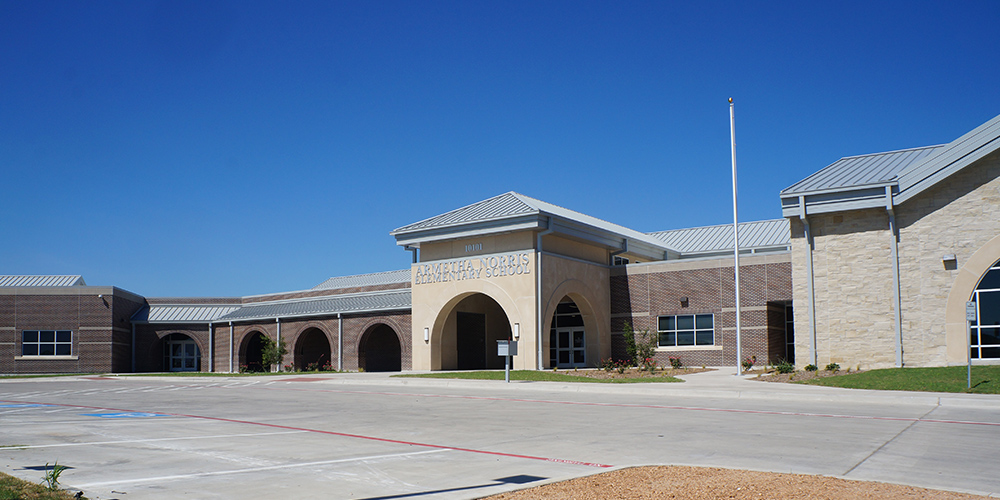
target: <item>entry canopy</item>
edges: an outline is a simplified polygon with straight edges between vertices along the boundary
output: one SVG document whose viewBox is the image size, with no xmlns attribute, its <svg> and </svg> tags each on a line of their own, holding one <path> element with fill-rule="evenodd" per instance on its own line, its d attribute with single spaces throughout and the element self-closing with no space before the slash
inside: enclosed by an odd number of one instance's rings
<svg viewBox="0 0 1000 500">
<path fill-rule="evenodd" d="M 542 231 L 550 229 L 556 234 L 570 238 L 604 246 L 610 249 L 623 250 L 655 260 L 678 258 L 679 253 L 663 244 L 663 242 L 649 235 L 615 224 L 511 191 L 434 217 L 398 228 L 390 233 L 397 241 L 397 245 L 419 248 L 421 243 L 425 243 L 529 230 Z"/>
</svg>

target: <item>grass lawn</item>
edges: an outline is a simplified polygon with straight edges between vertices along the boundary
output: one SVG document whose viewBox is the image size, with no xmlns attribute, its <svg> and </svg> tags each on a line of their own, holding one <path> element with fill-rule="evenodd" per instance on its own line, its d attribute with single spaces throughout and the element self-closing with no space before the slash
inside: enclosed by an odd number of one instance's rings
<svg viewBox="0 0 1000 500">
<path fill-rule="evenodd" d="M 864 389 L 885 390 L 922 391 L 938 392 L 1000 394 L 1000 365 L 972 366 L 972 390 L 967 389 L 967 368 L 963 366 L 920 368 L 899 368 L 872 370 L 867 372 L 815 379 L 801 382 L 814 385 Z"/>
<path fill-rule="evenodd" d="M 572 372 L 537 371 L 533 370 L 517 370 L 510 372 L 510 380 L 533 381 L 566 382 L 599 383 L 650 383 L 683 382 L 683 380 L 669 376 L 630 378 L 597 378 L 568 374 Z M 405 374 L 395 375 L 392 377 L 415 378 L 435 378 L 481 380 L 504 380 L 506 374 L 502 371 L 470 371 L 466 372 L 431 373 L 427 374 Z"/>
<path fill-rule="evenodd" d="M 32 483 L 0 472 L 0 500 L 14 499 L 19 500 L 66 500 L 75 499 L 74 495 L 66 491 L 59 490 L 53 491 L 40 484 Z"/>
</svg>

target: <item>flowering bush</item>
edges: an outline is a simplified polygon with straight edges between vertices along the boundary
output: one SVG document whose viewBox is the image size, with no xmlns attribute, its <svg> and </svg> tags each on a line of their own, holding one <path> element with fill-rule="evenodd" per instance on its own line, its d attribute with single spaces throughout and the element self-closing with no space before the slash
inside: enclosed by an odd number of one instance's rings
<svg viewBox="0 0 1000 500">
<path fill-rule="evenodd" d="M 655 372 L 657 367 L 655 359 L 651 357 L 646 357 L 643 361 L 641 367 L 642 369 L 651 373 Z"/>
<path fill-rule="evenodd" d="M 741 362 L 742 366 L 745 371 L 748 371 L 752 369 L 756 362 L 756 355 L 748 357 L 746 359 Z"/>
<path fill-rule="evenodd" d="M 681 369 L 683 365 L 682 364 L 682 360 L 681 362 L 680 358 L 674 357 L 669 357 L 669 362 L 672 368 L 675 369 Z"/>
</svg>

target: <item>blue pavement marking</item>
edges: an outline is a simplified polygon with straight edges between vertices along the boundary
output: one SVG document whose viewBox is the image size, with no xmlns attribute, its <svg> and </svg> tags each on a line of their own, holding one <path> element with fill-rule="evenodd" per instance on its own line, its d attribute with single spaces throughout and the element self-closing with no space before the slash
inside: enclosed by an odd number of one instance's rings
<svg viewBox="0 0 1000 500">
<path fill-rule="evenodd" d="M 20 408 L 41 407 L 49 407 L 54 405 L 40 404 L 0 404 L 0 408 Z"/>
<path fill-rule="evenodd" d="M 104 418 L 135 418 L 158 417 L 164 417 L 169 415 L 155 413 L 135 412 L 119 412 L 115 413 L 102 413 L 80 414 L 84 416 L 90 416 Z"/>
</svg>

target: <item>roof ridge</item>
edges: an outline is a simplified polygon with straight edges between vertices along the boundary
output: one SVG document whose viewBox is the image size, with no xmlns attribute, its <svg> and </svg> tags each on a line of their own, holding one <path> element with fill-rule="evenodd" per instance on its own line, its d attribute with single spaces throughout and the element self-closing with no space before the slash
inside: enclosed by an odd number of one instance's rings
<svg viewBox="0 0 1000 500">
<path fill-rule="evenodd" d="M 840 158 L 840 160 L 861 158 L 866 157 L 901 153 L 906 152 L 943 147 L 949 145 L 947 143 L 943 144 L 908 148 L 864 154 L 845 156 Z"/>
<path fill-rule="evenodd" d="M 686 228 L 682 228 L 654 231 L 646 234 L 650 235 L 668 232 L 690 230 L 707 229 L 719 227 L 732 227 L 731 223 L 726 224 L 719 224 L 704 226 L 698 226 Z M 788 220 L 785 218 L 776 218 L 772 219 L 768 219 L 752 221 L 747 221 L 739 222 L 740 226 L 751 224 L 770 223 Z"/>
<path fill-rule="evenodd" d="M 525 196 L 513 191 L 510 191 L 482 200 L 426 218 L 397 228 L 390 232 L 390 236 L 412 227 L 420 226 L 432 220 L 445 218 L 450 215 L 471 209 L 475 207 L 484 205 L 507 196 L 512 196 L 519 201 L 536 210 L 538 209 L 525 202 L 522 198 Z"/>
</svg>

